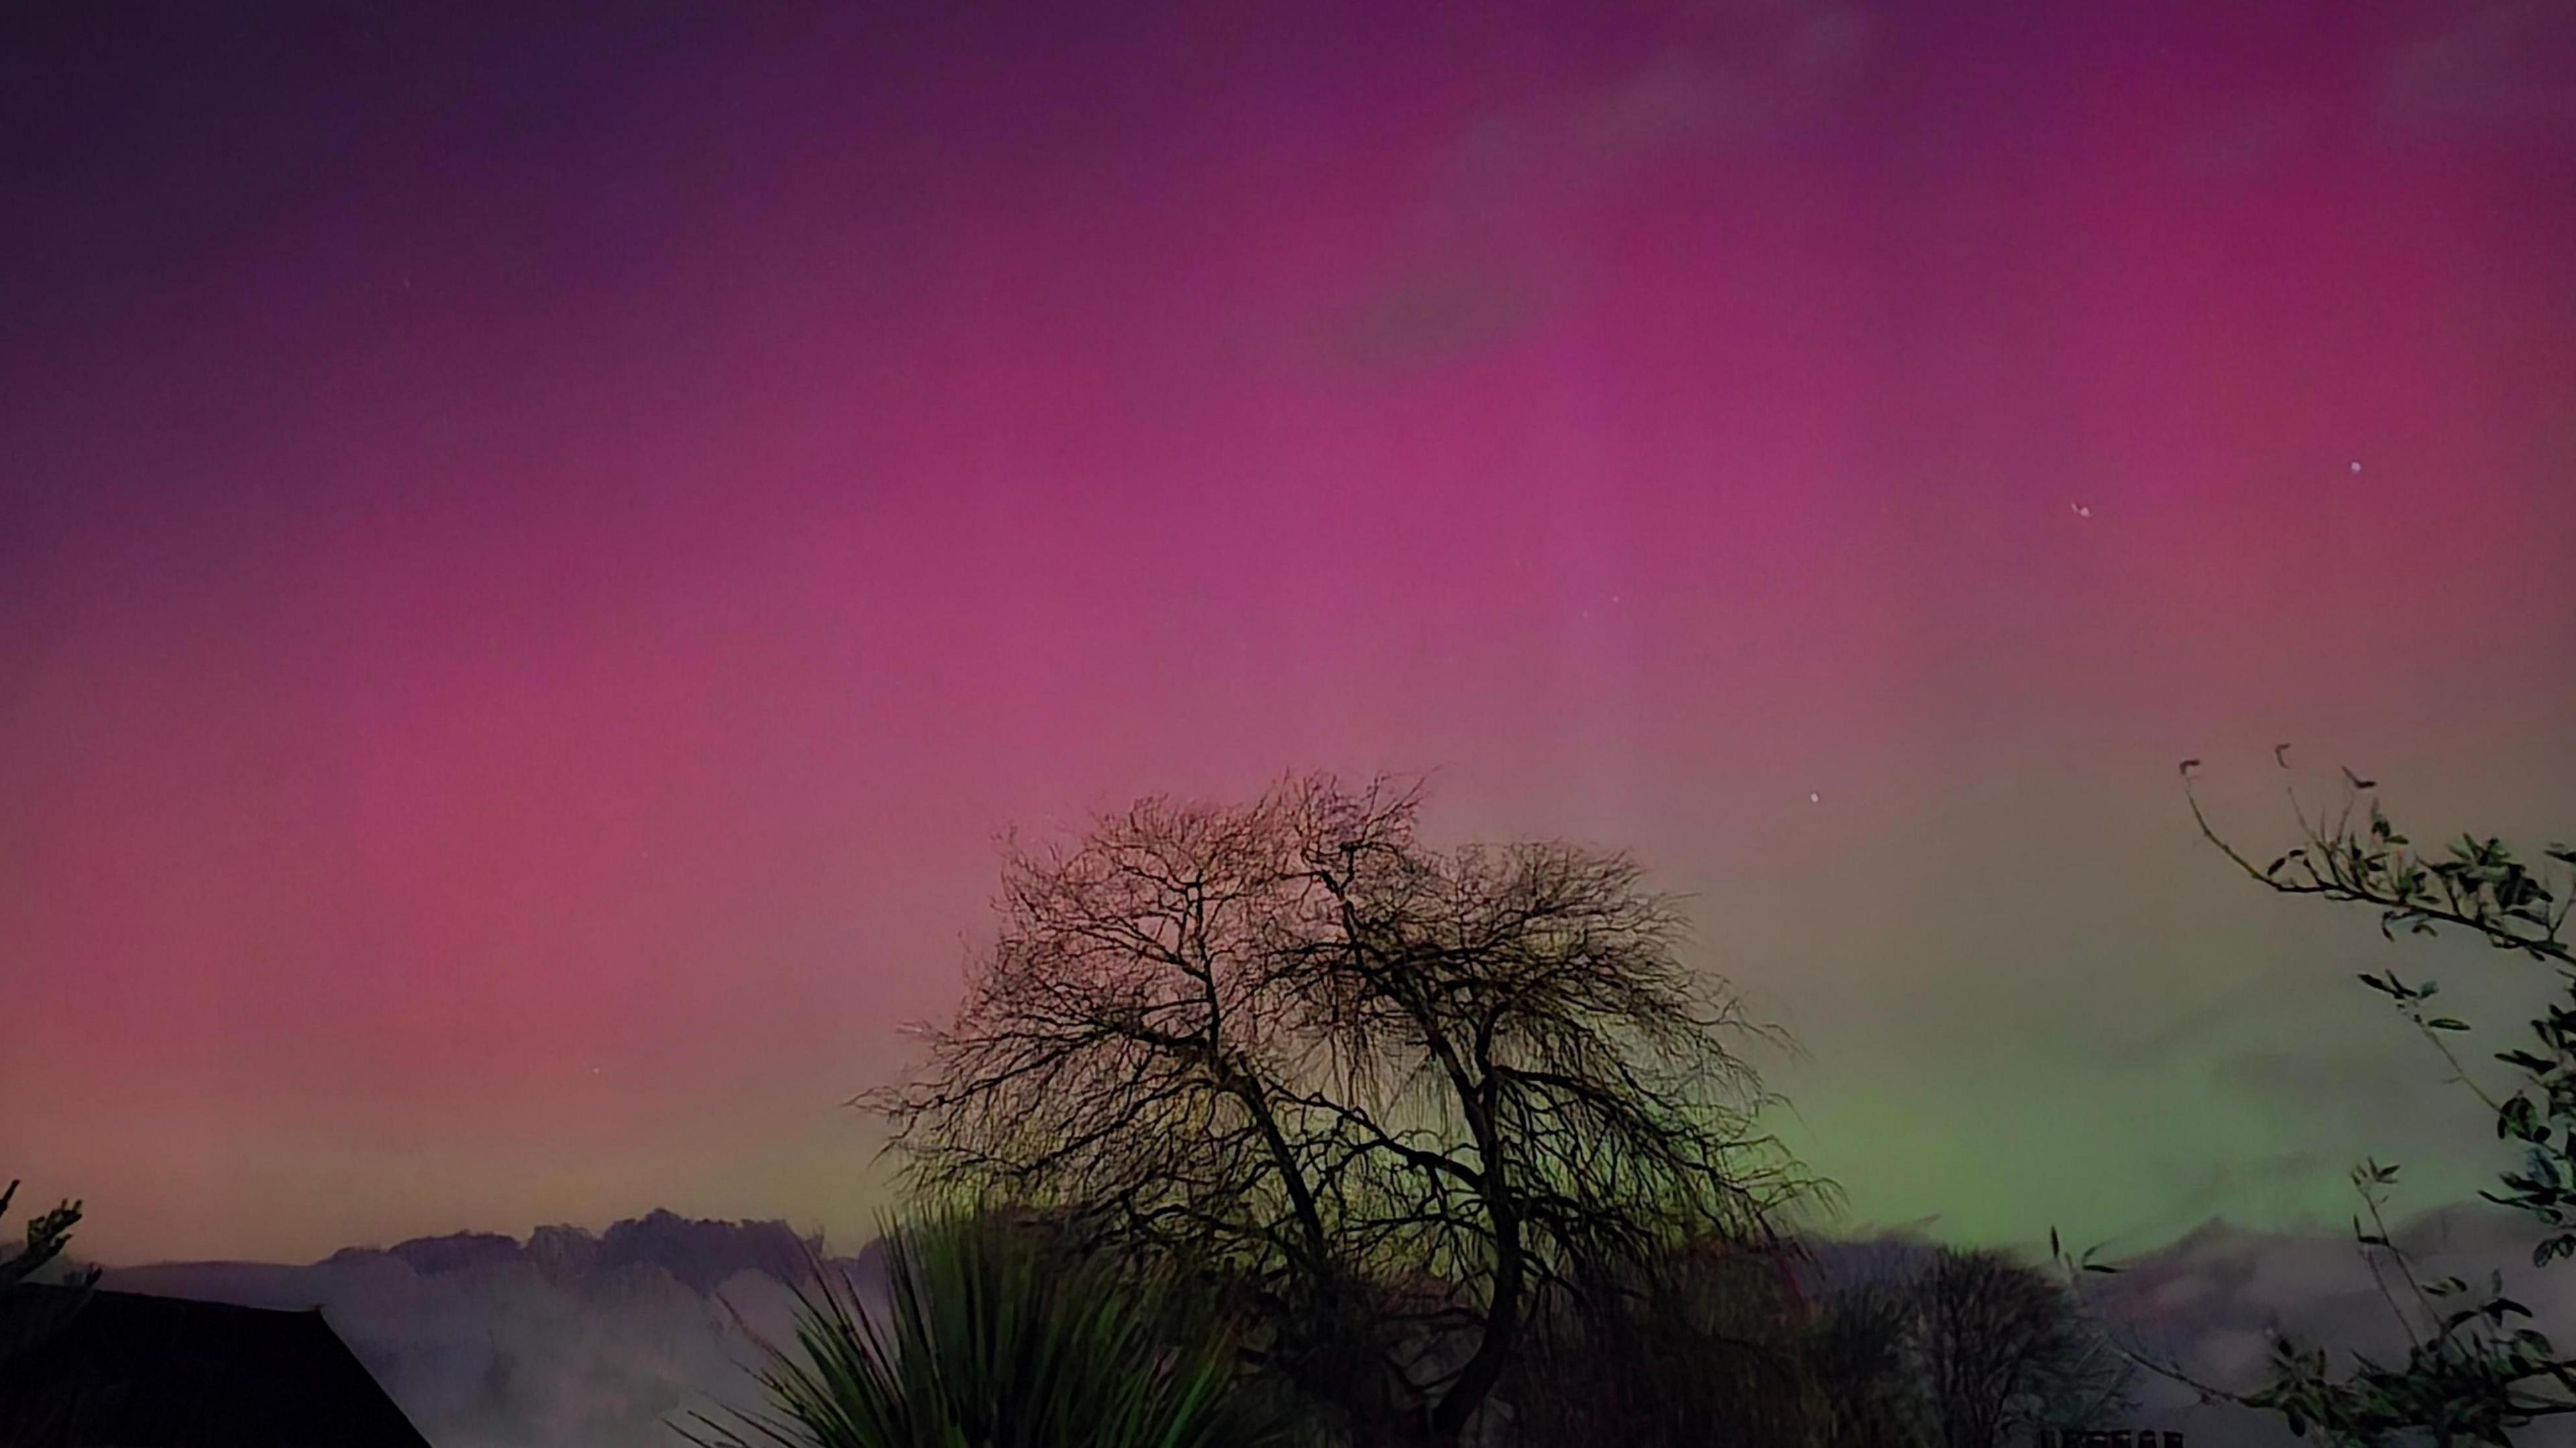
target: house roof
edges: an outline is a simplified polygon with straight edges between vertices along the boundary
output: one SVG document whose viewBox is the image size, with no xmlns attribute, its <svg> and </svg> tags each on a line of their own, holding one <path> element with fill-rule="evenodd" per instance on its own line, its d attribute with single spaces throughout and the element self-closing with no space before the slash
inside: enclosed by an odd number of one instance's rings
<svg viewBox="0 0 2576 1448">
<path fill-rule="evenodd" d="M 227 1448 L 234 1444 L 279 1448 L 428 1448 L 424 1439 L 317 1311 L 283 1311 L 112 1291 L 93 1291 L 83 1303 L 77 1289 L 23 1284 L 0 1295 L 0 1341 L 10 1341 L 53 1318 L 60 1323 L 0 1360 L 0 1445 L 15 1448 Z"/>
</svg>

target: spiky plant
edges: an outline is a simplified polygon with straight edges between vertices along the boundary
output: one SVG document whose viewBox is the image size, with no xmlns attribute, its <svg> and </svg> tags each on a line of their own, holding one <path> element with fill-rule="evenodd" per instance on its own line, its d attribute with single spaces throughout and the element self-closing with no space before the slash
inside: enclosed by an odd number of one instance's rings
<svg viewBox="0 0 2576 1448">
<path fill-rule="evenodd" d="M 680 1434 L 704 1448 L 1235 1448 L 1286 1443 L 1286 1419 L 1262 1390 L 1239 1373 L 1233 1333 L 1211 1299 L 1175 1273 L 1066 1254 L 1028 1226 L 1003 1217 L 945 1214 L 886 1233 L 889 1300 L 883 1313 L 868 1311 L 836 1272 L 821 1271 L 812 1295 L 800 1288 L 795 1350 L 763 1344 L 770 1361 L 757 1375 L 775 1410 L 722 1425 L 700 1414 Z"/>
</svg>

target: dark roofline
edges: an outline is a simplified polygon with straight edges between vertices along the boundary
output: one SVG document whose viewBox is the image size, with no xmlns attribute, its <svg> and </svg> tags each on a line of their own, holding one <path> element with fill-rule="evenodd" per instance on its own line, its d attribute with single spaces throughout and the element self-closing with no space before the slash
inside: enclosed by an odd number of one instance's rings
<svg viewBox="0 0 2576 1448">
<path fill-rule="evenodd" d="M 0 1441 L 7 1441 L 18 1418 L 71 1426 L 73 1448 L 91 1444 L 150 1445 L 154 1448 L 224 1448 L 256 1438 L 263 1445 L 289 1441 L 315 1448 L 430 1448 L 426 1440 L 317 1307 L 282 1309 L 155 1294 L 24 1284 L 0 1298 L 0 1319 L 78 1308 L 0 1369 Z"/>
</svg>

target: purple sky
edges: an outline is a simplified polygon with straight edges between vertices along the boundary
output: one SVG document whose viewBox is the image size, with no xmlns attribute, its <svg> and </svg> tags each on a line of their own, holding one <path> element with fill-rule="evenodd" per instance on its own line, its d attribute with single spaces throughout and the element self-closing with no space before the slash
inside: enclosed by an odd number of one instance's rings
<svg viewBox="0 0 2576 1448">
<path fill-rule="evenodd" d="M 2268 751 L 2284 738 L 2320 789 L 2344 761 L 2378 774 L 2419 832 L 2569 833 L 2576 626 L 2576 23 L 2545 4 L 1827 4 L 961 6 L 664 3 L 171 8 L 0 24 L 0 967 L 13 1026 L 0 1066 L 0 1172 L 89 1200 L 98 1255 L 314 1255 L 348 1241 L 677 1209 L 864 1227 L 885 1200 L 844 1097 L 902 1065 L 895 1023 L 947 1005 L 1010 824 L 1044 835 L 1147 791 L 1244 796 L 1287 768 L 1436 770 L 1434 832 L 1630 845 L 1695 904 L 1711 963 L 1802 1039 L 1785 1126 L 1871 1222 L 1926 1218 L 1968 1239 L 2169 1231 L 2216 1212 L 2263 1224 L 2343 1212 L 2342 1167 L 2366 1149 L 2420 1160 L 2458 1112 L 2349 973 L 2388 962 L 2369 923 L 2260 898 L 2193 839 L 2172 769 L 2188 753 L 2256 848 L 2280 833 Z"/>
</svg>

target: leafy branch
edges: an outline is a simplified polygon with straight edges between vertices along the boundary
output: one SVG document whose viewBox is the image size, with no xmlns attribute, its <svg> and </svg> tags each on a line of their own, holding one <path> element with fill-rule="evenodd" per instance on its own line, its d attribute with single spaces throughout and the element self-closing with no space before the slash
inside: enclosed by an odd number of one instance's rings
<svg viewBox="0 0 2576 1448">
<path fill-rule="evenodd" d="M 58 1258 L 68 1244 L 73 1229 L 83 1217 L 80 1202 L 67 1201 L 52 1209 L 32 1216 L 26 1224 L 24 1246 L 8 1258 L 0 1258 L 0 1291 L 24 1281 Z M 13 1180 L 0 1190 L 0 1217 L 4 1217 L 21 1183 Z M 86 1275 L 95 1278 L 95 1268 Z"/>
<path fill-rule="evenodd" d="M 2259 868 L 2212 827 L 2192 787 L 2197 759 L 2181 765 L 2187 802 L 2203 837 L 2252 879 L 2277 893 L 2373 907 L 2385 938 L 2466 929 L 2492 946 L 2556 968 L 2571 997 L 2529 1022 L 2540 1048 L 2499 1051 L 2493 1058 L 2521 1074 L 2515 1090 L 2493 1093 L 2473 1077 L 2448 1038 L 2471 1030 L 2468 1022 L 2427 1009 L 2438 983 L 2407 984 L 2391 970 L 2358 978 L 2390 1000 L 2494 1117 L 2497 1137 L 2521 1144 L 2523 1164 L 2480 1197 L 2535 1217 L 2552 1229 L 2533 1251 L 2535 1267 L 2576 1254 L 2576 1008 L 2576 958 L 2565 939 L 2576 850 L 2553 843 L 2536 869 L 2496 839 L 2464 835 L 2439 857 L 2421 852 L 2387 820 L 2370 781 L 2345 770 L 2340 808 L 2312 816 L 2290 790 L 2301 842 Z M 2350 1370 L 2338 1376 L 2324 1349 L 2275 1333 L 2269 1385 L 2244 1394 L 2201 1382 L 2174 1363 L 2131 1350 L 2140 1366 L 2217 1400 L 2276 1414 L 2299 1436 L 2313 1428 L 2337 1445 L 2380 1445 L 2402 1436 L 2511 1446 L 2513 1430 L 2576 1412 L 2576 1361 L 2563 1356 L 2492 1272 L 2480 1289 L 2453 1275 L 2426 1281 L 2385 1225 L 2382 1208 L 2399 1168 L 2368 1160 L 2352 1174 L 2365 1213 L 2354 1218 L 2354 1237 L 2410 1344 L 2402 1363 L 2383 1363 L 2355 1352 Z M 2051 1251 L 2069 1273 L 2118 1271 L 2116 1267 L 2065 1257 L 2052 1230 Z"/>
</svg>

